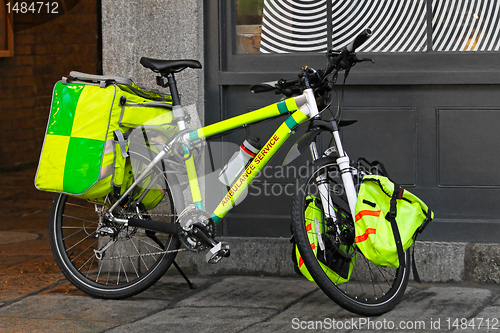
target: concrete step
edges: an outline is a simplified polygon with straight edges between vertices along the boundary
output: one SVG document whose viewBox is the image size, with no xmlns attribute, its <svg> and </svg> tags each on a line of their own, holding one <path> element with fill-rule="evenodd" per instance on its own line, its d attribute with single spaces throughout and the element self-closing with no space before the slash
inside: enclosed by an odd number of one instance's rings
<svg viewBox="0 0 500 333">
<path fill-rule="evenodd" d="M 415 259 L 418 271 L 422 282 L 460 282 L 467 281 L 483 283 L 500 283 L 500 244 L 465 243 L 457 242 L 439 242 L 417 241 L 415 245 Z M 251 275 L 274 276 L 295 276 L 291 258 L 292 244 L 286 238 L 267 238 L 221 237 L 217 239 L 230 245 L 231 251 L 231 257 L 222 259 L 218 264 L 207 264 L 204 254 L 185 251 L 179 253 L 176 260 L 183 270 L 190 274 L 201 275 Z"/>
</svg>

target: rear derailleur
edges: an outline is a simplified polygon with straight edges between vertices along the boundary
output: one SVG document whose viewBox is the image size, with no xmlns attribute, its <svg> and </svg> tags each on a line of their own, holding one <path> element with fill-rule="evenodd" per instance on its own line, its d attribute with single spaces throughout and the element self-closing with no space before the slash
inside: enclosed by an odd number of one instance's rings
<svg viewBox="0 0 500 333">
<path fill-rule="evenodd" d="M 100 260 L 103 259 L 106 251 L 109 248 L 117 241 L 118 235 L 121 231 L 119 229 L 113 226 L 103 225 L 100 223 L 96 232 L 95 238 L 105 237 L 109 237 L 110 239 L 107 243 L 98 250 L 94 248 L 94 251 L 96 258 Z"/>
</svg>

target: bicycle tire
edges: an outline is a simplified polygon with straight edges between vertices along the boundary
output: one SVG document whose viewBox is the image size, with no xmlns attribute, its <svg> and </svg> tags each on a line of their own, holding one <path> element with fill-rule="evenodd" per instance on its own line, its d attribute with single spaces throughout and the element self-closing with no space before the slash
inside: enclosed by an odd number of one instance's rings
<svg viewBox="0 0 500 333">
<path fill-rule="evenodd" d="M 111 243 L 111 236 L 97 236 L 96 232 L 98 227 L 99 215 L 96 211 L 95 203 L 63 194 L 55 194 L 51 210 L 49 226 L 50 242 L 55 259 L 59 267 L 68 280 L 79 289 L 88 294 L 98 298 L 119 299 L 133 296 L 147 289 L 159 280 L 173 263 L 180 245 L 177 235 L 164 234 L 128 227 L 120 229 L 115 242 L 104 252 L 104 256 L 100 261 L 96 256 L 95 250 Z M 160 203 L 149 212 L 141 212 L 166 215 L 162 220 L 167 223 L 175 223 L 175 212 L 182 212 L 182 195 L 175 177 L 166 177 L 161 166 L 156 165 L 151 172 L 159 176 L 158 183 L 164 191 L 164 195 Z M 155 154 L 150 149 L 135 151 L 131 149 L 130 154 L 131 161 L 136 161 L 138 165 L 147 165 Z M 165 250 L 174 252 L 154 255 Z M 153 239 L 154 237 L 161 242 L 162 246 Z M 155 216 L 155 220 L 162 219 Z"/>
<path fill-rule="evenodd" d="M 343 213 L 346 218 L 341 222 L 339 217 L 334 223 L 340 227 L 350 223 L 349 228 L 354 229 L 354 223 L 350 213 L 343 203 L 342 193 L 334 193 L 331 189 L 338 189 L 337 185 L 341 183 L 338 166 L 333 158 L 326 157 L 316 161 L 309 170 L 308 174 L 300 179 L 298 190 L 292 205 L 292 229 L 299 252 L 306 267 L 314 281 L 330 299 L 349 311 L 366 316 L 373 316 L 380 315 L 390 310 L 400 302 L 404 294 L 409 279 L 410 263 L 410 256 L 409 251 L 405 251 L 404 260 L 397 269 L 376 266 L 363 256 L 361 252 L 355 248 L 356 255 L 349 281 L 342 283 L 338 283 L 340 279 L 333 281 L 332 274 L 327 274 L 325 266 L 320 264 L 312 249 L 306 229 L 305 209 L 307 204 L 306 199 L 311 193 L 320 173 L 326 176 L 330 195 L 333 199 L 331 204 L 337 210 Z M 349 246 L 348 242 L 344 240 L 344 244 L 329 231 L 324 234 L 333 242 L 337 243 L 337 250 L 340 245 Z M 323 220 L 319 223 L 325 224 L 325 216 L 322 211 Z M 319 230 L 327 230 L 326 226 Z M 351 238 L 352 244 L 355 239 Z M 325 253 L 330 250 L 326 248 Z M 335 227 L 329 230 L 336 230 Z"/>
</svg>

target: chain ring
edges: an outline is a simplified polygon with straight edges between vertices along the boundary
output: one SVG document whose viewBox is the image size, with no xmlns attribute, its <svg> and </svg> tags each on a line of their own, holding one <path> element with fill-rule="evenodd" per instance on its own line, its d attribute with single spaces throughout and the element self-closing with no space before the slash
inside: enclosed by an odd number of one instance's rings
<svg viewBox="0 0 500 333">
<path fill-rule="evenodd" d="M 181 215 L 178 220 L 182 228 L 181 229 L 178 235 L 181 244 L 188 250 L 192 252 L 200 252 L 206 250 L 207 246 L 198 238 L 191 233 L 195 224 L 198 229 L 203 229 L 203 232 L 210 237 L 215 236 L 216 228 L 214 222 L 207 213 L 200 210 L 193 205 L 190 205 Z"/>
</svg>

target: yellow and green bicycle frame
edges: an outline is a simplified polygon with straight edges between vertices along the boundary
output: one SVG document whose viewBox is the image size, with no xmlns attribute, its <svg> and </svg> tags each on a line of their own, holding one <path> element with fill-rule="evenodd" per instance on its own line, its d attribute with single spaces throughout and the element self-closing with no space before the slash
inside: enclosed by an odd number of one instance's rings
<svg viewBox="0 0 500 333">
<path fill-rule="evenodd" d="M 312 89 L 306 89 L 302 95 L 286 99 L 263 108 L 188 132 L 182 131 L 186 128 L 183 120 L 178 122 L 179 131 L 186 133 L 176 137 L 164 147 L 123 195 L 122 198 L 127 196 L 135 186 L 143 180 L 143 175 L 145 175 L 171 151 L 175 141 L 179 140 L 187 144 L 229 131 L 245 125 L 255 123 L 259 121 L 280 116 L 288 116 L 266 143 L 246 169 L 238 178 L 211 215 L 216 225 L 226 214 L 259 173 L 293 132 L 297 127 L 318 114 L 317 106 Z M 185 163 L 193 203 L 197 208 L 204 210 L 193 156 L 189 156 Z M 113 217 L 112 212 L 119 205 L 120 199 L 109 209 L 108 214 L 114 221 L 127 224 L 128 220 Z"/>
<path fill-rule="evenodd" d="M 298 126 L 310 119 L 310 114 L 317 114 L 317 108 L 312 113 L 310 106 L 306 101 L 305 94 L 301 96 L 290 98 L 254 111 L 219 122 L 190 132 L 185 135 L 184 139 L 189 142 L 193 142 L 226 132 L 236 128 L 263 120 L 283 115 L 289 115 L 286 119 L 263 146 L 263 147 L 249 165 L 236 180 L 232 186 L 212 214 L 212 219 L 216 225 L 234 205 L 238 199 L 245 191 L 254 179 Z M 198 186 L 196 172 L 192 157 L 186 161 L 187 171 L 193 202 L 197 208 L 204 209 L 201 200 L 201 194 Z"/>
<path fill-rule="evenodd" d="M 177 142 L 181 142 L 184 146 L 194 142 L 232 130 L 242 126 L 283 115 L 289 115 L 285 120 L 268 140 L 252 161 L 237 179 L 211 215 L 214 224 L 218 224 L 249 186 L 253 180 L 295 130 L 300 125 L 319 114 L 313 90 L 309 87 L 301 95 L 284 100 L 251 112 L 191 131 L 186 131 L 184 121 L 178 121 L 178 128 L 180 132 L 170 143 L 165 144 L 163 148 L 121 197 L 126 197 L 154 166 L 162 161 L 166 155 L 172 152 L 173 145 Z M 351 212 L 354 212 L 357 197 L 351 174 L 349 170 L 349 159 L 343 150 L 338 131 L 333 131 L 333 135 L 339 157 L 337 162 L 341 171 Z M 185 164 L 193 203 L 199 210 L 204 210 L 201 197 L 195 165 L 193 157 L 186 153 Z M 127 225 L 130 220 L 113 217 L 112 211 L 120 204 L 121 198 L 108 210 L 107 214 L 113 221 Z M 330 207 L 324 207 L 327 213 Z"/>
</svg>

